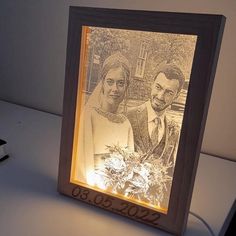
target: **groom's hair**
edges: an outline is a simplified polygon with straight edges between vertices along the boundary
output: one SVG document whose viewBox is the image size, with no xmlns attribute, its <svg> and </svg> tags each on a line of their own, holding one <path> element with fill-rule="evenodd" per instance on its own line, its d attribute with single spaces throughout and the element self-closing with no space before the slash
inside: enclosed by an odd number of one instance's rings
<svg viewBox="0 0 236 236">
<path fill-rule="evenodd" d="M 157 76 L 161 73 L 163 73 L 166 77 L 167 79 L 172 80 L 178 80 L 179 84 L 178 93 L 180 92 L 184 84 L 185 80 L 184 74 L 183 73 L 179 67 L 178 67 L 174 64 L 168 64 L 164 63 L 166 64 L 161 64 L 157 69 L 154 77 L 154 81 L 156 80 Z"/>
</svg>

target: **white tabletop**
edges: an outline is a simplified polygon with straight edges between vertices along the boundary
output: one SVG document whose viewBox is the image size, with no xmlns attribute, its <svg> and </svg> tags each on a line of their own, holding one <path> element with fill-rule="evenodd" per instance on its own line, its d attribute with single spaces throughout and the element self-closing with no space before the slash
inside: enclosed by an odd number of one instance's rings
<svg viewBox="0 0 236 236">
<path fill-rule="evenodd" d="M 156 229 L 133 221 L 126 218 L 83 203 L 61 195 L 57 191 L 57 179 L 60 147 L 61 117 L 27 108 L 0 101 L 0 138 L 8 142 L 8 151 L 11 157 L 0 164 L 0 235 L 5 236 L 47 236 L 51 235 L 62 236 L 88 236 L 92 235 L 101 236 L 105 236 L 109 235 L 116 236 L 124 235 L 133 236 L 147 236 L 170 235 Z M 224 222 L 235 199 L 236 193 L 235 183 L 236 175 L 236 164 L 232 162 L 201 154 L 196 178 L 191 206 L 191 211 L 196 213 L 202 217 L 211 227 L 216 235 L 218 235 Z M 190 215 L 185 235 L 198 236 L 206 236 L 210 235 L 205 226 L 195 217 Z"/>
</svg>

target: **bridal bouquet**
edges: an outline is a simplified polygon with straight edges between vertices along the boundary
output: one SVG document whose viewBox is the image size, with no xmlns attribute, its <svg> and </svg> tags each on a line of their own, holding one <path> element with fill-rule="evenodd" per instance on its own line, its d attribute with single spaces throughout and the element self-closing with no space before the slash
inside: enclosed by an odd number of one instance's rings
<svg viewBox="0 0 236 236">
<path fill-rule="evenodd" d="M 149 156 L 149 158 L 145 158 L 145 156 L 140 154 L 136 152 L 132 152 L 125 148 L 115 145 L 113 146 L 108 146 L 109 153 L 108 158 L 106 155 L 105 161 L 103 167 L 96 171 L 96 175 L 99 175 L 99 178 L 103 183 L 107 190 L 109 190 L 115 193 L 119 193 L 131 198 L 137 199 L 141 201 L 147 202 L 150 204 L 159 206 L 162 201 L 164 197 L 164 191 L 167 190 L 166 185 L 172 181 L 172 177 L 168 175 L 168 169 L 172 167 L 172 163 L 165 165 L 160 157 Z"/>
</svg>

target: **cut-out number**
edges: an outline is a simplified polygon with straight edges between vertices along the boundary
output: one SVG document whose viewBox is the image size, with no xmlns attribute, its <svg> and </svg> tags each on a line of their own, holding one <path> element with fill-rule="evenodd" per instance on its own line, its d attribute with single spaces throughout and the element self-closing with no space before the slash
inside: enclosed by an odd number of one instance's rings
<svg viewBox="0 0 236 236">
<path fill-rule="evenodd" d="M 83 190 L 79 197 L 80 197 L 81 200 L 86 200 L 88 197 L 89 191 L 87 190 Z"/>
<path fill-rule="evenodd" d="M 86 200 L 87 199 L 89 194 L 89 190 L 83 189 L 79 187 L 75 187 L 72 191 L 72 196 L 78 198 L 82 200 Z"/>
<path fill-rule="evenodd" d="M 151 214 L 150 214 L 146 220 L 147 221 L 155 225 L 158 225 L 158 221 L 161 216 L 159 213 L 153 213 Z"/>
<path fill-rule="evenodd" d="M 127 214 L 126 210 L 128 209 L 129 205 L 127 203 L 123 202 L 121 203 L 121 207 L 122 205 L 121 209 L 118 209 L 119 212 L 123 214 Z"/>
<path fill-rule="evenodd" d="M 81 194 L 81 189 L 79 187 L 75 187 L 72 191 L 72 196 L 75 197 L 79 196 L 80 192 Z"/>
<path fill-rule="evenodd" d="M 140 219 L 144 221 L 145 221 L 147 216 L 149 216 L 149 212 L 150 214 L 149 210 L 145 209 L 140 209 L 142 210 L 138 212 L 140 213 L 136 216 L 136 219 Z"/>
<path fill-rule="evenodd" d="M 103 202 L 102 206 L 106 208 L 110 208 L 112 206 L 113 202 L 112 202 L 114 199 L 115 198 L 107 197 Z"/>
<path fill-rule="evenodd" d="M 97 194 L 94 199 L 95 200 L 93 200 L 96 205 L 99 205 L 105 208 L 110 208 L 112 206 L 113 202 L 114 199 L 110 197 L 107 197 L 104 199 L 103 195 L 99 194 Z"/>
<path fill-rule="evenodd" d="M 103 196 L 98 194 L 98 195 L 95 196 L 94 201 L 94 202 L 96 205 L 100 205 L 103 201 Z"/>
<path fill-rule="evenodd" d="M 139 208 L 136 206 L 130 206 L 128 210 L 128 215 L 132 217 L 136 216 L 137 212 L 138 214 Z"/>
</svg>

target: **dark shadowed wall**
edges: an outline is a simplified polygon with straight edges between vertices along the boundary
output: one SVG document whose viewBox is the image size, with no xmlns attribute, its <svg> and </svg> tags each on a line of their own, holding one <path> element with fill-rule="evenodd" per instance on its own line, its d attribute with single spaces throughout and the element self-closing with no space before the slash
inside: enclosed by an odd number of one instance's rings
<svg viewBox="0 0 236 236">
<path fill-rule="evenodd" d="M 58 114 L 62 113 L 63 92 L 66 54 L 66 48 L 68 17 L 69 9 L 69 5 L 79 6 L 155 10 L 160 11 L 183 12 L 224 14 L 227 19 L 213 90 L 202 148 L 201 150 L 209 153 L 228 157 L 236 159 L 236 148 L 235 141 L 236 127 L 235 123 L 236 119 L 236 71 L 235 60 L 236 48 L 235 44 L 236 40 L 236 0 L 200 0 L 196 1 L 192 0 L 187 1 L 183 0 L 167 0 L 163 1 L 159 0 L 119 0 L 88 0 L 74 1 L 52 0 L 42 0 L 38 1 L 34 0 L 1 0 L 0 7 L 0 99 Z"/>
</svg>

